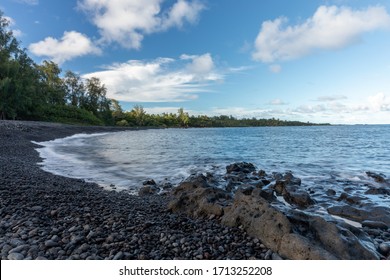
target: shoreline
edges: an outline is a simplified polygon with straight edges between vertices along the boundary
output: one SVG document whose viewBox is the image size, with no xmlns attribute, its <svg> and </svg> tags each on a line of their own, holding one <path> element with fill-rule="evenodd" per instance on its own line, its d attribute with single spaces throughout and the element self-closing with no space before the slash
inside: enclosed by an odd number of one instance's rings
<svg viewBox="0 0 390 280">
<path fill-rule="evenodd" d="M 174 214 L 167 210 L 168 197 L 159 195 L 133 196 L 125 193 L 104 190 L 96 184 L 51 174 L 42 170 L 37 163 L 41 161 L 35 146 L 31 141 L 41 142 L 69 136 L 80 133 L 93 133 L 123 131 L 132 129 L 109 127 L 87 127 L 40 122 L 0 121 L 0 191 L 1 195 L 0 226 L 0 251 L 2 260 L 41 259 L 107 259 L 188 259 L 281 259 L 278 255 L 265 247 L 258 239 L 250 237 L 241 229 L 222 226 L 217 219 L 193 219 L 183 214 Z"/>
</svg>

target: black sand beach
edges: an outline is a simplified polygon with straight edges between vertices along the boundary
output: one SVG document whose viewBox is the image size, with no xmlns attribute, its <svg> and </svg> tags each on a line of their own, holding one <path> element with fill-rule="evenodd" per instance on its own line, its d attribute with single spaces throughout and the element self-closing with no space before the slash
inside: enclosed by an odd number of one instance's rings
<svg viewBox="0 0 390 280">
<path fill-rule="evenodd" d="M 107 127 L 88 127 L 36 122 L 0 121 L 0 248 L 2 260 L 77 259 L 223 259 L 280 259 L 278 255 L 265 247 L 258 239 L 250 237 L 241 228 L 230 228 L 222 226 L 217 219 L 192 219 L 183 214 L 173 214 L 167 210 L 167 196 L 153 195 L 139 197 L 113 191 L 106 191 L 97 185 L 79 180 L 54 175 L 41 170 L 37 163 L 41 160 L 35 150 L 36 146 L 30 141 L 46 141 L 79 133 L 113 132 L 120 129 Z"/>
</svg>

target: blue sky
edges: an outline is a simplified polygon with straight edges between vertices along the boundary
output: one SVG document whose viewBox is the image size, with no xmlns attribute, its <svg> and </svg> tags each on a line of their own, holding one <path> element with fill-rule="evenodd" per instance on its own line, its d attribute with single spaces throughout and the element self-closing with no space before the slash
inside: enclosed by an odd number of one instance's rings
<svg viewBox="0 0 390 280">
<path fill-rule="evenodd" d="M 315 122 L 327 122 L 335 124 L 378 123 L 390 124 L 390 1 L 318 0 L 261 0 L 80 0 L 76 1 L 44 0 L 2 0 L 0 8 L 9 19 L 14 33 L 38 64 L 46 58 L 57 62 L 63 70 L 71 70 L 87 78 L 93 76 L 99 77 L 108 88 L 108 97 L 118 99 L 124 109 L 129 110 L 136 104 L 141 104 L 149 113 L 176 112 L 181 106 L 191 114 L 228 115 L 239 117 L 275 118 Z"/>
</svg>

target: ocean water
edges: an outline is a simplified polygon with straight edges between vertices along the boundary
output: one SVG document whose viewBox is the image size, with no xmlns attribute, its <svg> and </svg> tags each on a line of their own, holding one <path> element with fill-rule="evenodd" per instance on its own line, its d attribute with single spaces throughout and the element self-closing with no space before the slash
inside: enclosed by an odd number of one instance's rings
<svg viewBox="0 0 390 280">
<path fill-rule="evenodd" d="M 301 178 L 305 187 L 321 184 L 325 188 L 334 188 L 348 182 L 363 192 L 365 183 L 376 184 L 364 172 L 369 171 L 384 175 L 388 179 L 390 175 L 390 125 L 357 125 L 353 126 L 276 127 L 236 128 L 172 129 L 156 129 L 87 135 L 80 134 L 62 139 L 39 143 L 43 147 L 38 149 L 43 161 L 41 165 L 44 170 L 60 175 L 87 180 L 105 186 L 115 185 L 118 190 L 125 189 L 136 193 L 144 180 L 153 179 L 158 183 L 167 180 L 175 185 L 195 172 L 211 172 L 218 175 L 224 174 L 226 165 L 236 162 L 244 161 L 254 163 L 258 169 L 264 169 L 267 173 L 292 171 L 294 175 Z M 382 203 L 389 204 L 389 199 L 384 197 Z"/>
</svg>

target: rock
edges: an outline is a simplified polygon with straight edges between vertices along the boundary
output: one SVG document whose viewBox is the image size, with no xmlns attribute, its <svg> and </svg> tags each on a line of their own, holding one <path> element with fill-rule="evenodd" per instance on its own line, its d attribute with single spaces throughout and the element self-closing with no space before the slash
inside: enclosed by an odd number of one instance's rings
<svg viewBox="0 0 390 280">
<path fill-rule="evenodd" d="M 38 212 L 43 210 L 43 207 L 41 206 L 34 206 L 29 208 L 31 209 L 29 210 L 33 211 L 37 211 Z"/>
<path fill-rule="evenodd" d="M 9 260 L 22 260 L 24 259 L 24 255 L 20 253 L 16 253 L 16 252 L 14 253 L 10 253 L 7 258 Z"/>
<path fill-rule="evenodd" d="M 191 176 L 172 191 L 173 198 L 168 205 L 168 209 L 173 212 L 184 212 L 193 217 L 209 217 L 210 215 L 221 216 L 223 213 L 223 208 L 227 201 L 231 199 L 231 196 L 225 191 L 221 189 L 209 186 L 206 177 L 200 174 L 201 175 Z"/>
<path fill-rule="evenodd" d="M 287 175 L 287 179 L 279 180 L 276 181 L 274 188 L 276 193 L 283 196 L 284 199 L 289 203 L 295 205 L 302 208 L 306 208 L 315 203 L 314 201 L 306 191 L 299 189 L 300 183 L 297 182 L 291 184 L 290 178 L 292 181 L 293 179 L 288 176 Z"/>
<path fill-rule="evenodd" d="M 49 240 L 45 241 L 45 247 L 50 248 L 59 246 L 58 245 L 58 243 L 52 240 Z"/>
<path fill-rule="evenodd" d="M 273 207 L 264 199 L 259 194 L 259 190 L 254 190 L 251 195 L 246 195 L 241 192 L 237 192 L 232 206 L 225 209 L 221 222 L 226 225 L 235 227 L 242 226 L 250 235 L 259 239 L 269 248 L 284 258 L 291 259 L 379 259 L 376 250 L 365 244 L 361 243 L 355 234 L 359 234 L 359 238 L 368 237 L 362 232 L 345 224 L 345 227 L 329 222 L 318 216 L 311 216 L 298 211 L 293 210 L 286 215 Z"/>
<path fill-rule="evenodd" d="M 138 194 L 139 196 L 143 196 L 152 195 L 158 193 L 159 189 L 156 185 L 144 185 L 144 186 L 140 188 Z"/>
<path fill-rule="evenodd" d="M 290 172 L 287 172 L 283 177 L 283 178 L 287 183 L 289 185 L 295 185 L 300 186 L 301 184 L 301 179 L 293 176 L 294 175 Z"/>
<path fill-rule="evenodd" d="M 26 244 L 24 245 L 20 245 L 10 250 L 9 253 L 19 253 L 25 250 L 28 251 L 28 250 L 30 246 Z"/>
<path fill-rule="evenodd" d="M 295 185 L 288 185 L 285 189 L 284 188 L 283 197 L 288 203 L 296 205 L 301 208 L 306 208 L 310 206 L 315 204 L 315 202 L 314 201 L 306 191 L 298 189 Z"/>
<path fill-rule="evenodd" d="M 367 171 L 366 173 L 368 177 L 369 177 L 373 178 L 376 182 L 381 183 L 387 182 L 386 181 L 383 175 L 378 174 L 373 172 Z"/>
<path fill-rule="evenodd" d="M 388 226 L 390 226 L 390 209 L 386 207 L 378 206 L 365 209 L 362 209 L 348 205 L 340 205 L 342 206 L 336 205 L 338 206 L 332 206 L 327 209 L 328 213 L 349 219 L 359 222 L 363 222 L 365 220 L 375 221 L 382 222 Z"/>
<path fill-rule="evenodd" d="M 118 254 L 117 252 L 113 258 L 113 260 L 118 260 L 122 259 L 124 255 L 122 251 L 119 251 Z"/>
<path fill-rule="evenodd" d="M 328 189 L 326 192 L 327 195 L 330 196 L 335 196 L 336 195 L 336 191 L 332 189 Z"/>
<path fill-rule="evenodd" d="M 157 185 L 155 181 L 152 179 L 151 179 L 144 181 L 143 184 L 145 187 L 147 185 L 152 186 L 156 186 Z"/>
<path fill-rule="evenodd" d="M 282 256 L 281 258 L 277 253 L 272 253 L 271 259 L 274 260 L 283 260 Z"/>
<path fill-rule="evenodd" d="M 238 163 L 234 163 L 226 167 L 227 173 L 231 173 L 235 172 L 240 173 L 250 173 L 256 171 L 256 170 L 255 166 L 251 163 L 244 162 L 240 162 Z"/>
<path fill-rule="evenodd" d="M 365 220 L 361 223 L 362 225 L 363 226 L 371 228 L 375 228 L 379 229 L 386 230 L 389 228 L 384 222 L 378 221 Z"/>
<path fill-rule="evenodd" d="M 390 195 L 390 189 L 382 187 L 378 188 L 374 187 L 370 187 L 369 190 L 366 191 L 365 194 L 376 195 Z"/>
<path fill-rule="evenodd" d="M 382 255 L 387 256 L 390 254 L 390 242 L 384 242 L 380 244 L 379 243 L 378 250 Z"/>
</svg>

